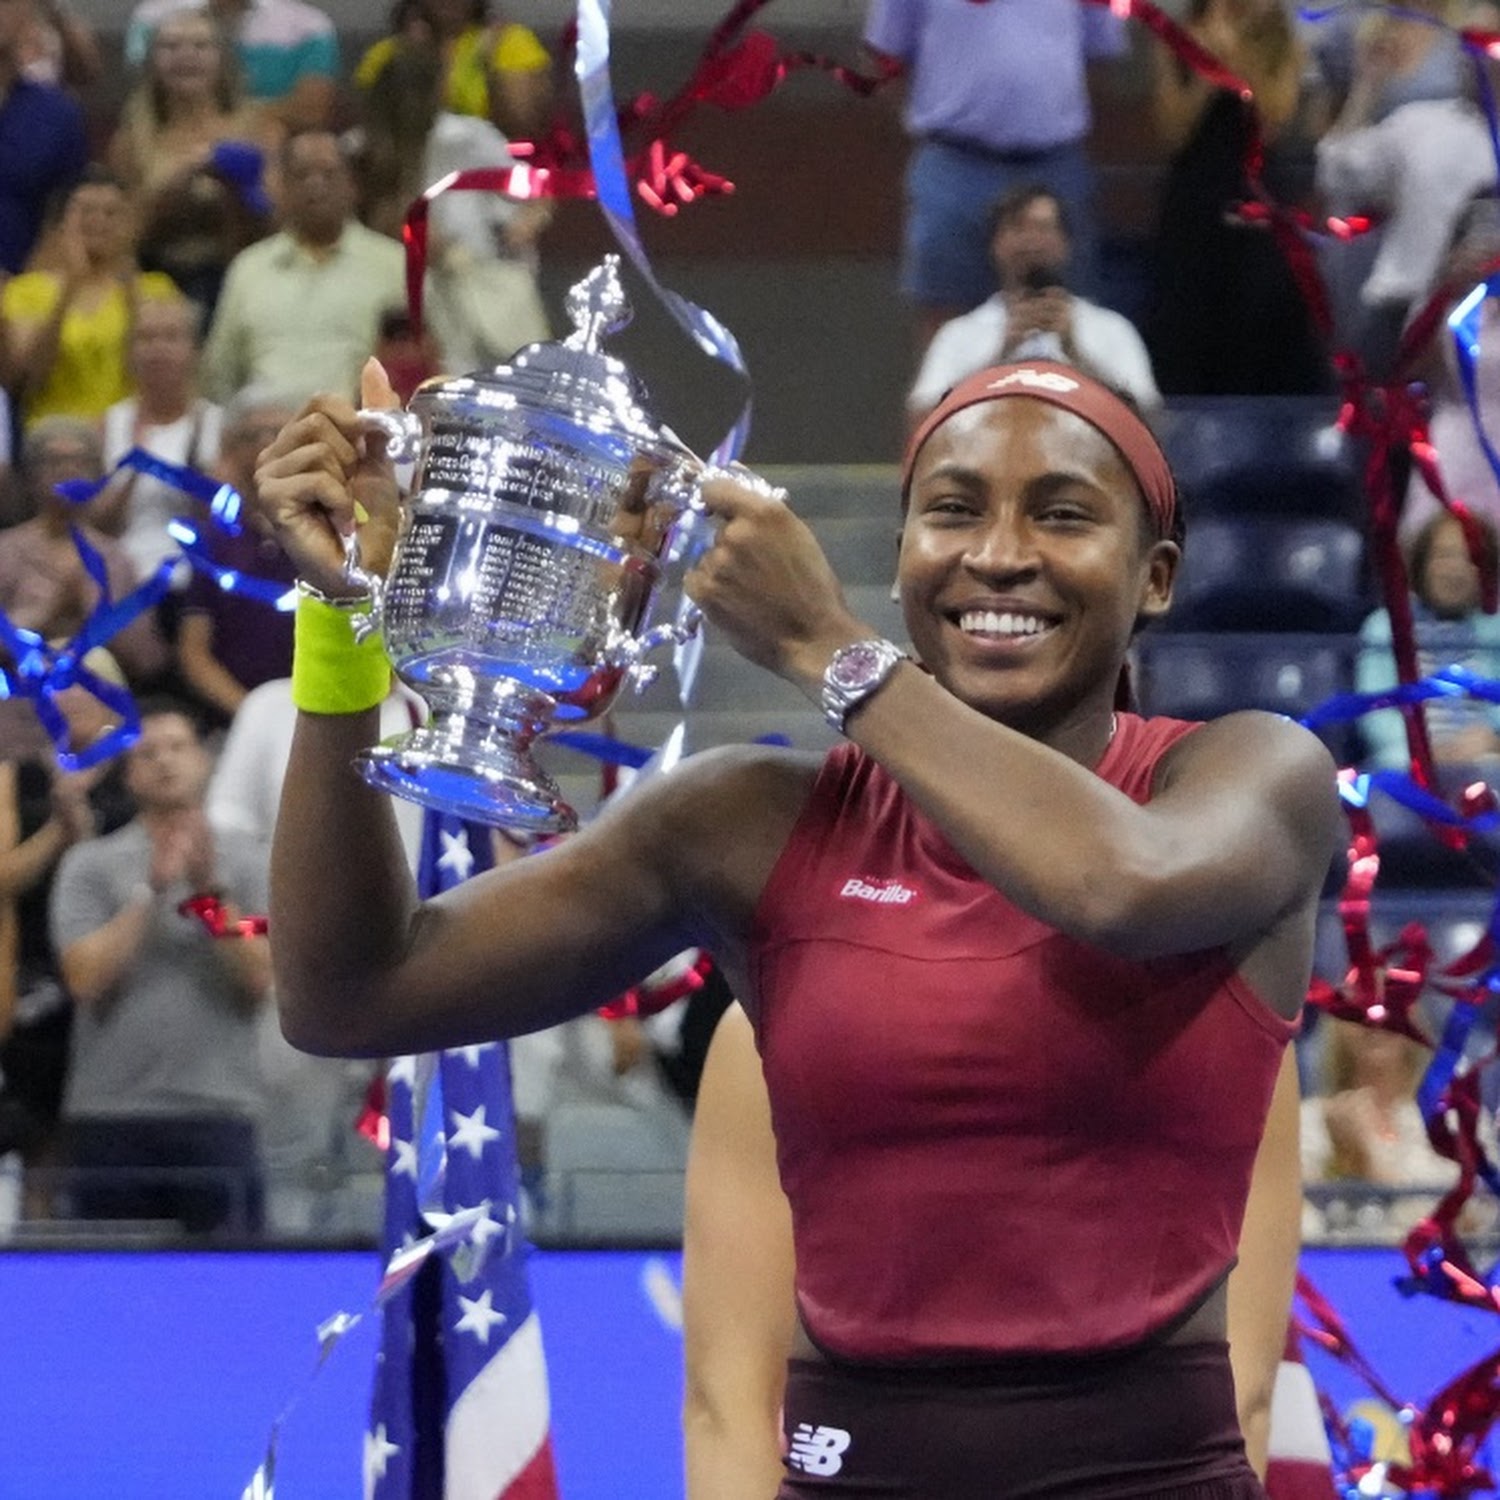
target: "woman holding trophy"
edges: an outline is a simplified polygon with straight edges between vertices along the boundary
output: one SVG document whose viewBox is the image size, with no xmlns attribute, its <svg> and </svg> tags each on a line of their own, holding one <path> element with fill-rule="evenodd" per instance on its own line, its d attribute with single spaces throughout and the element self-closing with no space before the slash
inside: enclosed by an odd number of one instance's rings
<svg viewBox="0 0 1500 1500">
<path fill-rule="evenodd" d="M 1225 1345 L 1225 1287 L 1272 1088 L 1306 990 L 1317 898 L 1339 835 L 1332 762 L 1313 737 L 1284 719 L 1246 712 L 1203 727 L 1118 711 L 1116 694 L 1133 631 L 1168 608 L 1183 537 L 1174 484 L 1156 441 L 1127 405 L 1077 371 L 1039 362 L 985 370 L 952 390 L 913 437 L 903 467 L 899 585 L 915 660 L 853 618 L 814 536 L 782 499 L 739 474 L 708 478 L 701 495 L 718 533 L 686 584 L 705 616 L 745 657 L 799 685 L 844 738 L 824 759 L 754 745 L 699 754 L 619 800 L 573 840 L 419 905 L 385 801 L 349 769 L 371 738 L 388 667 L 350 632 L 342 539 L 359 529 L 367 563 L 396 510 L 396 481 L 366 418 L 337 398 L 316 399 L 261 456 L 260 503 L 316 598 L 299 612 L 300 719 L 274 847 L 272 917 L 284 1030 L 309 1051 L 380 1054 L 448 1047 L 531 1031 L 598 1006 L 689 945 L 712 951 L 750 1014 L 767 1081 L 782 1186 L 791 1205 L 798 1320 L 785 1398 L 785 1496 L 1239 1500 L 1263 1493 L 1243 1454 Z M 368 370 L 365 404 L 389 404 L 377 370 Z"/>
</svg>

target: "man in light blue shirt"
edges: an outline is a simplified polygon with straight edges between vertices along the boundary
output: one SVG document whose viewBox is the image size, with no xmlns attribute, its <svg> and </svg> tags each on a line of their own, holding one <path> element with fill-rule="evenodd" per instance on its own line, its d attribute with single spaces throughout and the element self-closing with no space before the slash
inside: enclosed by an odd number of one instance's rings
<svg viewBox="0 0 1500 1500">
<path fill-rule="evenodd" d="M 1087 59 L 1119 55 L 1126 45 L 1121 18 L 1085 0 L 1014 0 L 979 5 L 970 0 L 872 0 L 864 38 L 869 49 L 906 66 L 908 87 L 905 121 L 915 144 L 906 177 L 907 213 L 901 285 L 918 310 L 922 348 L 942 323 L 978 305 L 998 290 L 989 253 L 989 209 L 1007 191 L 1024 183 L 1042 183 L 1064 203 L 1073 231 L 1074 288 L 1087 292 L 1093 285 L 1092 174 L 1083 144 L 1092 123 L 1086 76 Z"/>
</svg>

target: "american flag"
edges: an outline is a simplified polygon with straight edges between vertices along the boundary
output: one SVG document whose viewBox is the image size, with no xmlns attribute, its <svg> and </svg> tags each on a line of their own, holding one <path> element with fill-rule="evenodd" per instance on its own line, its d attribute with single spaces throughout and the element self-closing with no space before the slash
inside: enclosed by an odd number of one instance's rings
<svg viewBox="0 0 1500 1500">
<path fill-rule="evenodd" d="M 538 1319 L 531 1302 L 525 1268 L 508 1047 L 493 1043 L 391 1062 L 386 1085 L 390 1139 L 387 1153 L 384 1252 L 386 1261 L 454 1214 L 488 1205 L 468 1239 L 449 1253 L 430 1256 L 415 1275 L 386 1302 L 364 1457 L 364 1500 L 557 1500 L 547 1380 Z M 454 886 L 492 863 L 488 830 L 428 811 L 425 816 L 418 884 L 424 897 Z"/>
</svg>

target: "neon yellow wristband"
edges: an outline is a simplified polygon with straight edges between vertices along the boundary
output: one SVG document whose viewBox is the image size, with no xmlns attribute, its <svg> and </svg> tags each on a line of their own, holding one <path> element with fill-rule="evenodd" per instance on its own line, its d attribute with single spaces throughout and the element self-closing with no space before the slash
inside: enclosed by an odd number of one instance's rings
<svg viewBox="0 0 1500 1500">
<path fill-rule="evenodd" d="M 358 713 L 379 705 L 390 691 L 392 668 L 378 632 L 356 643 L 349 608 L 335 606 L 303 593 L 299 597 L 295 617 L 291 696 L 296 707 L 305 712 L 328 715 Z"/>
</svg>

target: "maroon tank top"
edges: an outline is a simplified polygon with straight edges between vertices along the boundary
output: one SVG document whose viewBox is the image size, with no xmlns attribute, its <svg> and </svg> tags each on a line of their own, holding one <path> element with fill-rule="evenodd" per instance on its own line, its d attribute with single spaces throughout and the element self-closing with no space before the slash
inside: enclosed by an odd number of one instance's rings
<svg viewBox="0 0 1500 1500">
<path fill-rule="evenodd" d="M 1165 1328 L 1204 1298 L 1232 1265 L 1252 1167 L 1284 1044 L 1295 1032 L 1237 977 L 1222 949 L 1152 961 L 1124 960 L 1073 939 L 1020 910 L 972 870 L 878 764 L 847 743 L 832 750 L 760 900 L 751 940 L 752 1014 L 770 1093 L 781 1177 L 793 1211 L 798 1304 L 809 1335 L 833 1356 L 905 1362 L 1090 1351 L 1129 1345 Z M 1149 799 L 1154 769 L 1166 750 L 1197 725 L 1125 714 L 1095 773 L 1140 803 Z"/>
</svg>

